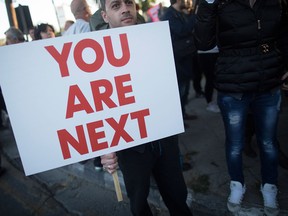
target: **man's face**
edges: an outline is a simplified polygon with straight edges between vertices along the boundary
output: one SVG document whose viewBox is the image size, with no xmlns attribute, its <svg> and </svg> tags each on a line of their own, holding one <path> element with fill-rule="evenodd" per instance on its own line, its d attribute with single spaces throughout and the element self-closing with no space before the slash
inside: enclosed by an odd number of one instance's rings
<svg viewBox="0 0 288 216">
<path fill-rule="evenodd" d="M 182 9 L 191 9 L 192 8 L 192 4 L 193 4 L 192 0 L 181 0 L 180 7 Z"/>
<path fill-rule="evenodd" d="M 82 10 L 81 14 L 82 13 L 81 17 L 88 22 L 89 22 L 91 15 L 91 11 L 89 6 L 85 3 L 83 6 Z"/>
<path fill-rule="evenodd" d="M 48 26 L 47 27 L 46 31 L 42 32 L 40 32 L 41 37 L 42 39 L 53 38 L 55 37 L 55 34 L 52 28 Z"/>
<path fill-rule="evenodd" d="M 137 20 L 137 16 L 136 7 L 134 0 L 106 0 L 106 2 L 105 7 L 106 11 L 102 11 L 102 16 L 105 21 L 105 22 L 109 24 L 110 28 L 114 28 L 119 27 L 128 26 L 136 24 Z"/>
</svg>

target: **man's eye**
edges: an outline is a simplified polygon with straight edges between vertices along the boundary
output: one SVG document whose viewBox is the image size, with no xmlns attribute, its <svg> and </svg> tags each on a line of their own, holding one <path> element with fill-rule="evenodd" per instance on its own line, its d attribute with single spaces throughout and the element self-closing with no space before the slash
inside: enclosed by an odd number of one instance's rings
<svg viewBox="0 0 288 216">
<path fill-rule="evenodd" d="M 112 9 L 115 9 L 119 8 L 120 4 L 118 2 L 117 4 L 114 4 L 112 5 Z"/>
</svg>

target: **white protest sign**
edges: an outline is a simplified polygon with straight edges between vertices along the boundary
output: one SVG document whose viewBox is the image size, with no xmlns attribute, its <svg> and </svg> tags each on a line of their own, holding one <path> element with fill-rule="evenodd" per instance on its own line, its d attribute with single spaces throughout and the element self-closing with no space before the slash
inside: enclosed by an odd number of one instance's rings
<svg viewBox="0 0 288 216">
<path fill-rule="evenodd" d="M 112 152 L 118 151 L 172 135 L 184 132 L 178 88 L 168 22 L 152 23 L 112 29 L 36 41 L 0 47 L 0 54 L 1 61 L 0 70 L 0 82 L 9 114 L 17 145 L 26 175 L 29 175 L 81 161 Z"/>
</svg>

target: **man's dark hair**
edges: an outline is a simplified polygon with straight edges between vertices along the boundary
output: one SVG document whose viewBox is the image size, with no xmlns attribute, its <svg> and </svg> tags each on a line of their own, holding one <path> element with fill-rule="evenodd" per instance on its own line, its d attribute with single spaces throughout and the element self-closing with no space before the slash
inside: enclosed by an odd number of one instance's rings
<svg viewBox="0 0 288 216">
<path fill-rule="evenodd" d="M 106 11 L 105 4 L 106 4 L 106 0 L 100 0 L 100 9 L 104 11 Z"/>
<path fill-rule="evenodd" d="M 170 0 L 170 4 L 172 5 L 176 3 L 178 1 L 176 0 Z"/>
<path fill-rule="evenodd" d="M 19 29 L 15 27 L 10 27 L 5 33 L 6 37 L 8 37 L 12 40 L 20 42 L 24 42 L 25 40 L 23 32 Z"/>
<path fill-rule="evenodd" d="M 47 31 L 47 27 L 50 27 L 55 34 L 55 32 L 54 27 L 51 25 L 47 23 L 42 23 L 36 27 L 35 30 L 34 35 L 36 40 L 38 40 L 42 39 L 41 34 L 41 32 L 45 32 Z"/>
</svg>

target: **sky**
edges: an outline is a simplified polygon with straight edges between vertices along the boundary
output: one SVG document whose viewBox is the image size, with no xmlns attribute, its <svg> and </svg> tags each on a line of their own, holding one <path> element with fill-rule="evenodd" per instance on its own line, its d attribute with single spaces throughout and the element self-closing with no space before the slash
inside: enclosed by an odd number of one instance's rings
<svg viewBox="0 0 288 216">
<path fill-rule="evenodd" d="M 42 23 L 47 23 L 52 24 L 56 31 L 59 31 L 59 25 L 57 19 L 56 13 L 53 4 L 53 0 L 12 0 L 14 8 L 18 6 L 19 4 L 24 5 L 29 7 L 30 12 L 33 23 L 35 25 Z M 5 38 L 4 32 L 10 27 L 5 4 L 5 0 L 0 0 L 0 38 Z M 54 4 L 56 7 L 62 4 L 65 4 L 69 6 L 71 2 L 71 0 L 54 0 Z M 93 0 L 87 0 L 88 3 L 91 7 L 91 11 L 93 14 L 96 10 L 95 5 L 92 5 L 97 1 Z M 74 19 L 74 18 L 72 14 L 68 9 L 67 19 Z"/>
</svg>

